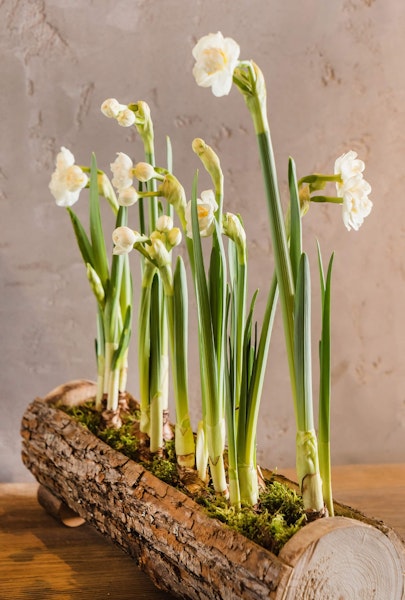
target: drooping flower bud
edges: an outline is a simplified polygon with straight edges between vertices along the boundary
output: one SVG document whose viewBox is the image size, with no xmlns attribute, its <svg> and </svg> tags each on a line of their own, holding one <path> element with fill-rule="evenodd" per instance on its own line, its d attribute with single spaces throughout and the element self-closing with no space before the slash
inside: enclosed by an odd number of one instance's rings
<svg viewBox="0 0 405 600">
<path fill-rule="evenodd" d="M 141 182 L 146 182 L 155 177 L 156 173 L 154 167 L 148 163 L 144 162 L 140 162 L 135 165 L 133 172 L 136 179 Z"/>
<path fill-rule="evenodd" d="M 173 227 L 173 221 L 171 217 L 167 215 L 161 215 L 158 219 L 156 225 L 156 227 L 157 231 L 165 233 L 170 231 Z"/>
<path fill-rule="evenodd" d="M 128 207 L 134 205 L 138 200 L 140 196 L 133 186 L 129 186 L 120 190 L 118 198 L 118 202 L 120 206 Z"/>
</svg>

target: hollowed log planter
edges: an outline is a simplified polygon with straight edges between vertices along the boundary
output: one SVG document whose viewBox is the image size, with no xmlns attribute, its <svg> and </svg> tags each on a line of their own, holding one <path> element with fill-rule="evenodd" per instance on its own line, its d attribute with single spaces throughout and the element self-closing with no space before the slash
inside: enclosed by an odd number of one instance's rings
<svg viewBox="0 0 405 600">
<path fill-rule="evenodd" d="M 71 405 L 83 403 L 95 395 L 95 385 L 86 381 L 77 381 L 58 388 L 43 399 L 37 399 L 27 408 L 22 421 L 23 461 L 41 485 L 66 504 L 69 508 L 110 538 L 133 557 L 159 588 L 169 591 L 178 597 L 191 599 L 304 600 L 404 600 L 405 550 L 400 537 L 383 524 L 356 514 L 356 519 L 340 517 L 322 519 L 307 525 L 289 540 L 277 557 L 214 519 L 209 518 L 193 500 L 155 477 L 138 464 L 108 446 L 54 405 L 59 400 Z"/>
</svg>

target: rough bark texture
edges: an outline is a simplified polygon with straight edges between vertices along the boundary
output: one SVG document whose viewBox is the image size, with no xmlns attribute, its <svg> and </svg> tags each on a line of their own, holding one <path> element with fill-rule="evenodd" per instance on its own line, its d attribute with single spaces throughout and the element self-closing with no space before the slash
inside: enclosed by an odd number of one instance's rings
<svg viewBox="0 0 405 600">
<path fill-rule="evenodd" d="M 157 479 L 142 467 L 108 446 L 51 404 L 63 394 L 68 403 L 77 404 L 94 394 L 93 386 L 87 382 L 75 382 L 59 389 L 42 399 L 37 399 L 27 408 L 22 421 L 23 461 L 39 482 L 100 531 L 107 535 L 132 556 L 157 585 L 181 598 L 218 600 L 222 599 L 271 600 L 315 600 L 350 599 L 399 600 L 405 598 L 403 576 L 405 563 L 403 546 L 393 532 L 387 530 L 386 535 L 374 527 L 347 519 L 326 519 L 308 526 L 292 538 L 277 557 L 205 515 L 194 501 Z M 357 558 L 351 563 L 346 561 L 348 547 L 353 548 Z"/>
</svg>

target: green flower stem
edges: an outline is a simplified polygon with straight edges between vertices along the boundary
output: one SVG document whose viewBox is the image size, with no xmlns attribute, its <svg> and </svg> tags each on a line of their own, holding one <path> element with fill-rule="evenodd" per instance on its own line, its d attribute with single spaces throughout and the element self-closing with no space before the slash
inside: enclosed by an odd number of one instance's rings
<svg viewBox="0 0 405 600">
<path fill-rule="evenodd" d="M 310 197 L 311 202 L 326 203 L 330 203 L 341 204 L 343 203 L 343 199 L 341 197 L 337 197 L 321 195 L 314 195 Z"/>
<path fill-rule="evenodd" d="M 104 391 L 104 380 L 105 358 L 105 347 L 104 334 L 103 315 L 102 308 L 98 304 L 97 315 L 97 331 L 96 346 L 97 368 L 97 387 L 95 405 L 97 410 L 101 410 Z"/>
<path fill-rule="evenodd" d="M 145 265 L 143 273 L 140 298 L 139 306 L 138 329 L 138 364 L 140 395 L 140 406 L 141 412 L 140 427 L 140 431 L 150 436 L 150 415 L 149 392 L 149 372 L 150 350 L 150 317 L 151 287 L 153 278 L 156 272 L 156 268 L 150 261 L 145 261 Z"/>
<path fill-rule="evenodd" d="M 269 131 L 262 131 L 257 134 L 262 169 L 265 185 L 270 221 L 270 226 L 275 262 L 275 269 L 278 283 L 284 327 L 292 393 L 295 408 L 297 412 L 297 398 L 295 380 L 294 355 L 294 325 L 293 321 L 294 287 L 286 233 L 277 182 L 276 170 Z"/>
</svg>

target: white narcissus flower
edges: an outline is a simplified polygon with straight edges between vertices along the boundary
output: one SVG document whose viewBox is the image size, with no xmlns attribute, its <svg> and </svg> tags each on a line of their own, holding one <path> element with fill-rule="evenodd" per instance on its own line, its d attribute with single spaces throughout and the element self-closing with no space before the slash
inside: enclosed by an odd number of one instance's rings
<svg viewBox="0 0 405 600">
<path fill-rule="evenodd" d="M 343 180 L 345 180 L 352 176 L 357 175 L 362 173 L 365 167 L 365 163 L 361 160 L 357 158 L 357 153 L 352 150 L 348 152 L 343 154 L 338 158 L 336 159 L 335 164 L 334 170 L 335 174 L 340 174 Z"/>
<path fill-rule="evenodd" d="M 353 228 L 356 232 L 363 223 L 364 219 L 370 214 L 373 205 L 368 196 L 371 191 L 371 187 L 367 181 L 360 175 L 356 175 L 345 181 L 338 192 L 338 196 L 343 198 L 343 221 L 346 227 L 349 231 Z"/>
<path fill-rule="evenodd" d="M 112 170 L 113 176 L 112 183 L 116 189 L 120 192 L 123 188 L 127 188 L 132 186 L 133 180 L 133 163 L 130 157 L 124 153 L 119 152 L 114 162 L 110 164 L 111 172 Z"/>
<path fill-rule="evenodd" d="M 368 196 L 371 192 L 371 186 L 363 177 L 362 173 L 364 169 L 364 162 L 357 158 L 357 153 L 353 151 L 349 151 L 338 158 L 335 162 L 335 174 L 341 176 L 341 181 L 336 182 L 337 196 L 343 199 L 343 220 L 346 227 L 349 231 L 353 229 L 357 231 L 360 227 L 365 219 L 370 213 L 373 205 Z"/>
<path fill-rule="evenodd" d="M 114 245 L 113 254 L 118 255 L 127 254 L 133 249 L 134 245 L 140 238 L 140 234 L 139 234 L 126 226 L 122 226 L 117 228 L 113 231 L 112 238 Z"/>
<path fill-rule="evenodd" d="M 218 97 L 229 94 L 232 86 L 233 73 L 238 63 L 240 48 L 238 44 L 231 38 L 224 38 L 220 31 L 215 34 L 210 34 L 201 38 L 194 47 L 192 52 L 196 62 L 193 69 L 193 74 L 196 80 L 197 84 L 203 87 L 212 87 L 213 94 Z"/>
<path fill-rule="evenodd" d="M 56 168 L 52 175 L 49 188 L 56 201 L 57 205 L 63 207 L 70 207 L 79 199 L 80 191 L 88 184 L 88 177 L 79 166 L 75 165 L 75 160 L 73 155 L 66 147 L 61 147 L 61 151 L 58 154 L 56 160 Z"/>
<path fill-rule="evenodd" d="M 197 198 L 197 211 L 199 224 L 199 228 L 201 237 L 207 237 L 212 234 L 215 223 L 215 213 L 218 207 L 213 190 L 206 190 L 201 193 L 201 199 Z M 187 237 L 192 238 L 192 226 L 191 205 L 191 201 L 187 205 L 185 212 Z"/>
</svg>

